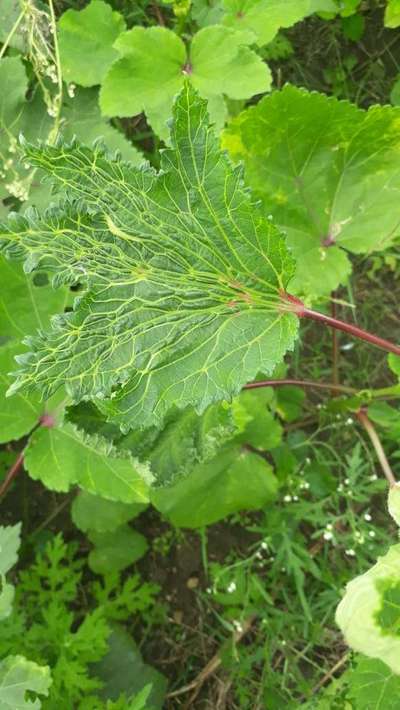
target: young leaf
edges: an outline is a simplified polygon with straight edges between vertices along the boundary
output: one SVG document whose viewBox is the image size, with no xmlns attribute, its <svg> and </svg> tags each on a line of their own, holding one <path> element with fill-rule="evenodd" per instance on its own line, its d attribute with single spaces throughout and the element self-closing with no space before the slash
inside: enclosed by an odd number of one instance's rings
<svg viewBox="0 0 400 710">
<path fill-rule="evenodd" d="M 387 5 L 385 10 L 384 21 L 384 26 L 391 28 L 397 28 L 400 24 L 400 0 L 387 0 Z"/>
<path fill-rule="evenodd" d="M 391 352 L 388 356 L 388 364 L 390 368 L 394 373 L 400 377 L 400 357 L 392 353 Z"/>
<path fill-rule="evenodd" d="M 47 666 L 41 666 L 28 660 L 22 656 L 9 656 L 0 662 L 0 707 L 4 710 L 39 710 L 41 706 L 40 699 L 31 700 L 26 697 L 26 692 L 47 696 L 49 688 L 51 684 L 50 668 Z"/>
<path fill-rule="evenodd" d="M 356 703 L 355 707 L 365 710 L 398 710 L 399 699 L 400 695 L 400 677 L 394 674 L 386 664 L 376 659 L 366 658 L 360 657 L 354 670 L 347 674 L 349 682 L 349 698 Z"/>
<path fill-rule="evenodd" d="M 275 418 L 267 406 L 271 392 L 267 388 L 250 392 L 248 391 L 242 392 L 239 399 L 241 406 L 245 407 L 249 415 L 249 420 L 244 429 L 235 440 L 252 446 L 260 450 L 269 450 L 276 447 L 280 444 L 282 436 L 282 428 L 277 418 Z"/>
<path fill-rule="evenodd" d="M 21 542 L 20 538 L 21 524 L 19 523 L 13 526 L 0 527 L 0 621 L 6 618 L 11 614 L 14 595 L 14 586 L 6 582 L 5 574 L 16 564 L 18 551 Z"/>
<path fill-rule="evenodd" d="M 344 635 L 347 643 L 355 650 L 367 656 L 383 661 L 396 675 L 400 673 L 400 543 L 389 548 L 387 554 L 380 558 L 376 564 L 364 574 L 353 579 L 347 586 L 345 595 L 337 608 L 336 620 Z"/>
<path fill-rule="evenodd" d="M 226 113 L 223 94 L 235 99 L 245 99 L 270 89 L 271 79 L 269 70 L 259 57 L 246 46 L 248 37 L 244 34 L 219 26 L 212 26 L 201 30 L 193 37 L 189 55 L 182 40 L 171 30 L 160 27 L 145 28 L 136 27 L 120 36 L 114 45 L 123 56 L 113 64 L 104 80 L 100 95 L 100 104 L 104 115 L 132 116 L 144 111 L 155 132 L 163 139 L 169 139 L 167 121 L 172 113 L 173 98 L 182 87 L 187 76 L 203 97 L 209 99 L 209 110 L 212 121 L 221 127 L 225 121 Z"/>
<path fill-rule="evenodd" d="M 260 46 L 267 44 L 273 40 L 280 28 L 289 28 L 309 15 L 319 11 L 336 12 L 338 8 L 332 0 L 286 0 L 282 3 L 282 0 L 225 0 L 224 5 L 225 13 L 222 22 L 236 30 L 246 30 L 252 32 L 255 42 Z"/>
<path fill-rule="evenodd" d="M 92 0 L 83 10 L 78 11 L 70 9 L 63 13 L 58 23 L 58 37 L 63 76 L 65 81 L 72 82 L 88 87 L 100 84 L 111 63 L 119 56 L 113 45 L 119 34 L 126 29 L 125 21 L 120 13 L 113 11 L 109 4 L 100 0 Z"/>
<path fill-rule="evenodd" d="M 5 575 L 16 563 L 18 558 L 17 555 L 21 542 L 20 536 L 21 530 L 21 523 L 18 523 L 13 526 L 0 526 L 0 575 Z"/>
<path fill-rule="evenodd" d="M 283 90 L 261 100 L 257 106 L 247 110 L 234 120 L 225 134 L 224 143 L 233 156 L 244 159 L 247 180 L 266 205 L 279 226 L 287 231 L 288 243 L 297 259 L 298 267 L 291 287 L 295 292 L 315 296 L 326 294 L 345 282 L 352 268 L 346 252 L 365 253 L 388 246 L 400 231 L 400 172 L 397 157 L 400 141 L 398 127 L 400 109 L 376 105 L 366 112 L 347 102 L 287 85 Z"/>
<path fill-rule="evenodd" d="M 107 500 L 82 490 L 75 498 L 71 507 L 71 516 L 74 523 L 78 528 L 84 532 L 90 530 L 101 533 L 110 532 L 114 530 L 135 517 L 146 508 L 146 504 L 134 503 L 128 504 L 118 501 Z"/>
<path fill-rule="evenodd" d="M 92 151 L 77 145 L 35 148 L 29 145 L 26 151 L 32 165 L 42 168 L 67 190 L 70 199 L 80 198 L 40 217 L 32 213 L 24 217 L 15 214 L 7 225 L 0 226 L 0 241 L 9 257 L 26 257 L 26 270 L 40 266 L 56 273 L 57 283 L 85 278 L 89 291 L 76 302 L 74 313 L 62 315 L 53 321 L 53 330 L 28 340 L 33 352 L 19 360 L 22 369 L 13 389 L 40 389 L 45 397 L 64 384 L 75 401 L 92 397 L 125 429 L 158 424 L 173 405 L 183 409 L 192 404 L 201 412 L 213 401 L 229 398 L 259 372 L 270 373 L 296 340 L 298 317 L 283 310 L 280 296 L 293 274 L 294 264 L 285 247 L 284 240 L 243 186 L 240 171 L 231 167 L 209 125 L 205 103 L 187 84 L 176 103 L 172 138 L 174 147 L 162 154 L 162 171 L 157 175 L 149 168 L 139 170 L 104 156 L 99 148 Z"/>
<path fill-rule="evenodd" d="M 254 453 L 242 451 L 239 446 L 228 446 L 212 460 L 195 467 L 189 477 L 168 488 L 154 489 L 151 493 L 151 500 L 154 506 L 168 518 L 174 526 L 195 528 L 211 524 L 238 510 L 258 509 L 276 497 L 277 481 L 268 463 L 262 458 Z"/>
<path fill-rule="evenodd" d="M 88 561 L 89 565 L 93 572 L 105 575 L 115 572 L 119 572 L 135 562 L 145 554 L 148 548 L 148 544 L 144 536 L 127 525 L 123 525 L 112 531 L 104 532 L 90 531 L 88 536 L 90 540 L 94 545 L 94 549 L 90 552 Z"/>
<path fill-rule="evenodd" d="M 78 485 L 88 492 L 116 501 L 144 503 L 148 501 L 148 488 L 149 476 L 148 467 L 141 464 L 128 455 L 118 455 L 112 444 L 98 437 L 89 437 L 78 430 L 70 423 L 65 423 L 53 428 L 39 428 L 32 434 L 25 452 L 24 464 L 30 476 L 35 480 L 41 480 L 46 487 L 52 490 L 67 492 L 72 485 Z"/>
</svg>

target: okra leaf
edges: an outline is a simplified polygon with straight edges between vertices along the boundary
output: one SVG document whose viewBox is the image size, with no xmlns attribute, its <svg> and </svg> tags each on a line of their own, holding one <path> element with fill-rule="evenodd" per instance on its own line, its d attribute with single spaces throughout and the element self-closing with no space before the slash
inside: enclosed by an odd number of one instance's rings
<svg viewBox="0 0 400 710">
<path fill-rule="evenodd" d="M 10 391 L 39 389 L 46 398 L 63 384 L 74 401 L 91 398 L 125 429 L 158 425 L 173 405 L 182 409 L 192 404 L 201 413 L 212 402 L 230 398 L 260 372 L 270 374 L 288 349 L 292 348 L 297 334 L 298 318 L 283 307 L 281 296 L 293 274 L 295 265 L 287 250 L 284 239 L 243 185 L 241 170 L 234 168 L 219 146 L 208 119 L 206 103 L 186 84 L 175 106 L 172 133 L 173 147 L 163 153 L 160 174 L 147 167 L 138 169 L 117 159 L 112 160 L 97 147 L 93 150 L 77 145 L 26 147 L 26 159 L 49 174 L 67 193 L 67 201 L 41 216 L 32 211 L 26 216 L 14 215 L 0 229 L 0 241 L 9 257 L 24 258 L 26 271 L 41 266 L 54 274 L 54 284 L 80 281 L 87 289 L 75 303 L 73 312 L 54 317 L 51 329 L 27 340 L 31 353 L 19 357 L 20 374 Z"/>
</svg>

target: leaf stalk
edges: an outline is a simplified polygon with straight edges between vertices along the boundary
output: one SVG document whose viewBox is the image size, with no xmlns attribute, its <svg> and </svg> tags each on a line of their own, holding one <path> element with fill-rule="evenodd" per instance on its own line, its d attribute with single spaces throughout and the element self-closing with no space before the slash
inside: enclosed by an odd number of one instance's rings
<svg viewBox="0 0 400 710">
<path fill-rule="evenodd" d="M 331 316 L 319 312 L 309 308 L 298 298 L 289 294 L 285 293 L 281 297 L 286 306 L 300 318 L 306 318 L 343 332 L 365 341 L 379 348 L 400 356 L 400 346 L 393 343 L 370 332 L 364 330 L 353 324 L 348 323 Z"/>
</svg>

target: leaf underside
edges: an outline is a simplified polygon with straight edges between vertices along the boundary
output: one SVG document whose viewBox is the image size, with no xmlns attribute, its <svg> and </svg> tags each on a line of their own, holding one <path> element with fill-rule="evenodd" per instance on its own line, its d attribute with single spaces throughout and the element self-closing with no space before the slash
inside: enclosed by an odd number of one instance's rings
<svg viewBox="0 0 400 710">
<path fill-rule="evenodd" d="M 259 372 L 270 373 L 294 342 L 297 331 L 297 317 L 282 310 L 280 295 L 294 273 L 294 263 L 287 251 L 283 237 L 243 186 L 241 170 L 233 167 L 220 148 L 208 120 L 207 104 L 186 84 L 175 105 L 171 149 L 163 152 L 160 174 L 146 166 L 139 169 L 104 154 L 99 146 L 89 149 L 76 144 L 38 147 L 25 146 L 26 157 L 34 167 L 40 167 L 64 192 L 64 201 L 41 216 L 31 209 L 24 217 L 14 214 L 0 229 L 0 243 L 8 257 L 24 259 L 27 272 L 38 267 L 54 273 L 53 285 L 80 282 L 86 289 L 74 303 L 74 312 L 53 317 L 52 329 L 25 340 L 32 352 L 18 358 L 21 368 L 12 390 L 39 390 L 45 398 L 64 384 L 74 400 L 92 399 L 124 429 L 158 424 L 170 408 L 194 405 L 201 413 L 211 402 L 229 398 Z"/>
</svg>

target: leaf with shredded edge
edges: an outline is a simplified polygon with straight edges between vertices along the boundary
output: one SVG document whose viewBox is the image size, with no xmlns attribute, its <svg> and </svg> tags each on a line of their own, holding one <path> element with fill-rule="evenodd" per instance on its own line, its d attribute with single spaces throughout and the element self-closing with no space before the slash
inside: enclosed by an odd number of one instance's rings
<svg viewBox="0 0 400 710">
<path fill-rule="evenodd" d="M 183 408 L 193 404 L 201 413 L 211 402 L 229 398 L 258 373 L 271 373 L 297 338 L 298 318 L 283 310 L 280 295 L 294 273 L 294 263 L 286 248 L 284 239 L 267 217 L 266 211 L 252 200 L 248 190 L 243 187 L 241 170 L 231 166 L 209 124 L 206 102 L 187 84 L 175 104 L 172 132 L 173 148 L 162 153 L 162 169 L 158 175 L 149 167 L 138 168 L 103 155 L 99 147 L 92 150 L 75 145 L 51 147 L 26 147 L 26 159 L 49 174 L 68 193 L 68 202 L 43 214 L 14 215 L 0 229 L 0 243 L 9 257 L 24 258 L 26 271 L 41 266 L 54 274 L 54 284 L 84 280 L 88 290 L 74 303 L 74 312 L 57 316 L 52 322 L 52 330 L 26 340 L 32 351 L 18 358 L 21 369 L 10 394 L 22 388 L 39 389 L 46 398 L 63 384 L 75 401 L 91 397 L 125 429 L 159 424 L 172 406 Z"/>
<path fill-rule="evenodd" d="M 296 276 L 290 288 L 297 293 L 315 296 L 327 294 L 346 281 L 351 271 L 351 264 L 347 252 L 362 254 L 386 248 L 400 232 L 400 172 L 398 156 L 400 147 L 400 109 L 386 106 L 375 106 L 365 111 L 346 101 L 287 85 L 233 119 L 222 141 L 233 157 L 244 160 L 246 180 L 268 208 L 278 225 L 288 233 L 288 244 L 297 260 Z"/>
<path fill-rule="evenodd" d="M 33 480 L 41 480 L 46 487 L 52 490 L 66 492 L 74 485 L 78 485 L 87 492 L 99 495 L 107 499 L 126 503 L 139 502 L 144 503 L 148 502 L 148 491 L 151 475 L 148 466 L 135 459 L 125 452 L 120 453 L 107 441 L 98 436 L 89 436 L 81 432 L 72 423 L 65 423 L 53 428 L 40 428 L 31 435 L 24 457 L 24 466 Z"/>
</svg>

